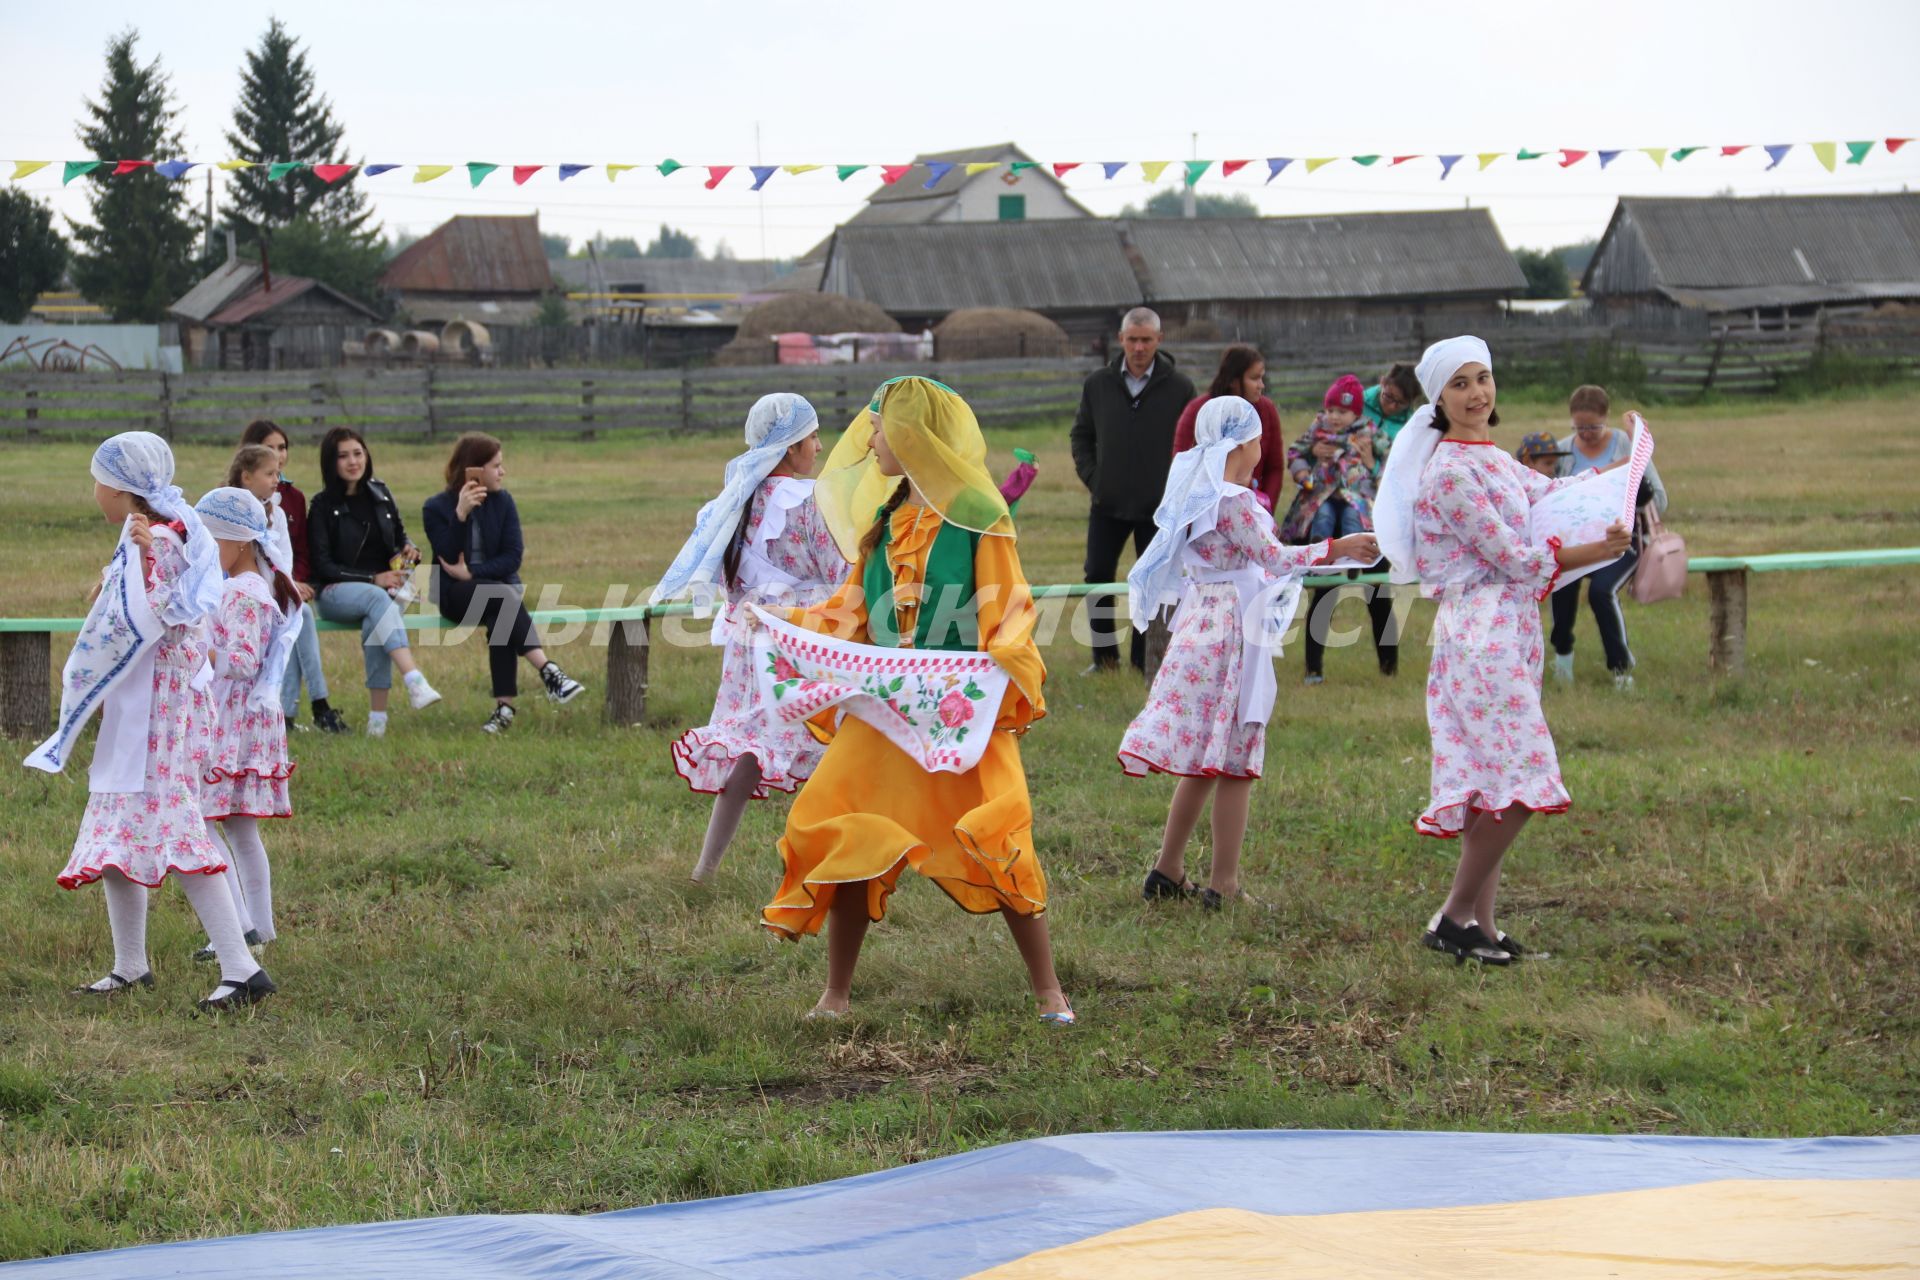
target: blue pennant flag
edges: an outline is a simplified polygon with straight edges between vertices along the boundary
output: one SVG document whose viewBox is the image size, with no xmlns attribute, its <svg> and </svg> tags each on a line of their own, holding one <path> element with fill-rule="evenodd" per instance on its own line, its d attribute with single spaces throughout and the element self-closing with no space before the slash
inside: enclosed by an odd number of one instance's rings
<svg viewBox="0 0 1920 1280">
<path fill-rule="evenodd" d="M 368 164 L 362 170 L 363 176 L 376 176 L 400 167 L 398 164 Z"/>
<path fill-rule="evenodd" d="M 1128 162 L 1102 162 L 1101 165 L 1106 179 L 1111 180 Z"/>
<path fill-rule="evenodd" d="M 951 162 L 928 161 L 927 166 L 931 176 L 922 186 L 926 190 L 931 190 L 948 175 L 956 165 Z"/>
<path fill-rule="evenodd" d="M 750 190 L 757 191 L 761 189 L 772 175 L 779 169 L 777 165 L 757 165 L 748 167 L 755 178 Z"/>
<path fill-rule="evenodd" d="M 593 166 L 586 164 L 559 164 L 558 169 L 559 180 L 565 181 Z"/>
<path fill-rule="evenodd" d="M 1286 167 L 1292 163 L 1292 158 L 1286 157 L 1268 158 L 1267 163 L 1269 167 L 1269 175 L 1266 181 L 1269 183 L 1283 171 Z"/>
<path fill-rule="evenodd" d="M 1455 164 L 1464 157 L 1461 153 L 1460 154 L 1442 155 L 1437 156 L 1443 167 L 1441 176 L 1443 181 L 1447 178 Z"/>
<path fill-rule="evenodd" d="M 1596 154 L 1599 160 L 1600 166 L 1603 169 L 1622 153 L 1620 149 L 1598 150 Z"/>
<path fill-rule="evenodd" d="M 1772 144 L 1764 147 L 1771 160 L 1766 169 L 1770 170 L 1778 166 L 1795 144 Z"/>
<path fill-rule="evenodd" d="M 159 162 L 154 165 L 154 171 L 171 180 L 177 180 L 183 177 L 188 170 L 195 166 L 196 162 L 174 160 Z"/>
</svg>

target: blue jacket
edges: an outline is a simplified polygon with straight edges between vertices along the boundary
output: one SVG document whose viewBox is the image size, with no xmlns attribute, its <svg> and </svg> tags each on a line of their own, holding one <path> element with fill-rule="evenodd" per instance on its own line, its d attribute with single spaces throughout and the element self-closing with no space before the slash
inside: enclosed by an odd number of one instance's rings
<svg viewBox="0 0 1920 1280">
<path fill-rule="evenodd" d="M 474 582 L 518 583 L 524 548 L 519 517 L 513 498 L 506 490 L 494 492 L 463 521 L 457 519 L 457 492 L 442 490 L 423 503 L 423 523 L 435 562 L 434 573 L 439 574 L 438 561 L 455 562 L 463 553 Z"/>
</svg>

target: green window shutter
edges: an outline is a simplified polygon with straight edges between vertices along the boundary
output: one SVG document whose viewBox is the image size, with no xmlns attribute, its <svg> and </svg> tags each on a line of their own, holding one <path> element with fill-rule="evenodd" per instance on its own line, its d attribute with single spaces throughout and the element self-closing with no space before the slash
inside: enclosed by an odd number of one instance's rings
<svg viewBox="0 0 1920 1280">
<path fill-rule="evenodd" d="M 998 215 L 1000 221 L 1021 221 L 1025 219 L 1026 205 L 1024 194 L 1003 194 L 998 197 Z"/>
</svg>

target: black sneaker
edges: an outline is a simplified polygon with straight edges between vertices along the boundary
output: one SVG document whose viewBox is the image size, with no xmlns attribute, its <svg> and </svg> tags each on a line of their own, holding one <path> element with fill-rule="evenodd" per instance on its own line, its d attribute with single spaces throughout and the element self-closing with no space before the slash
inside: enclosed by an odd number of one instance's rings
<svg viewBox="0 0 1920 1280">
<path fill-rule="evenodd" d="M 545 688 L 547 696 L 554 704 L 565 705 L 584 691 L 584 686 L 579 682 L 569 677 L 555 662 L 550 661 L 538 672 Z"/>
<path fill-rule="evenodd" d="M 114 972 L 110 972 L 105 979 L 109 985 L 103 987 L 91 984 L 72 989 L 70 994 L 80 997 L 110 997 L 134 987 L 152 989 L 155 985 L 155 979 L 150 971 L 136 979 L 129 980 Z"/>
<path fill-rule="evenodd" d="M 1148 902 L 1171 899 L 1191 899 L 1198 896 L 1199 890 L 1189 882 L 1177 882 L 1155 869 L 1148 872 L 1141 895 Z"/>
<path fill-rule="evenodd" d="M 1516 940 L 1502 930 L 1497 933 L 1497 946 L 1508 953 L 1513 961 L 1537 961 L 1551 958 L 1551 953 L 1524 947 Z"/>
<path fill-rule="evenodd" d="M 248 929 L 243 936 L 250 953 L 257 960 L 263 956 L 265 943 L 257 929 Z M 201 948 L 193 953 L 192 960 L 197 963 L 209 963 L 217 960 L 217 955 L 209 939 Z"/>
<path fill-rule="evenodd" d="M 259 1002 L 278 990 L 263 968 L 256 971 L 241 984 L 220 984 L 229 987 L 228 994 L 218 997 L 211 996 L 200 1001 L 197 1007 L 200 1011 L 216 1013 L 239 1009 Z"/>
<path fill-rule="evenodd" d="M 350 732 L 350 726 L 341 716 L 337 710 L 330 707 L 325 710 L 314 712 L 314 725 L 322 732 L 332 734 L 345 734 Z"/>
<path fill-rule="evenodd" d="M 497 704 L 493 712 L 481 727 L 483 732 L 496 735 L 504 733 L 511 728 L 515 717 L 515 709 L 509 704 Z"/>
<path fill-rule="evenodd" d="M 1463 926 L 1456 924 L 1441 913 L 1436 913 L 1422 938 L 1424 946 L 1453 956 L 1458 964 L 1472 958 L 1483 964 L 1502 966 L 1509 964 L 1513 957 L 1474 923 Z"/>
</svg>

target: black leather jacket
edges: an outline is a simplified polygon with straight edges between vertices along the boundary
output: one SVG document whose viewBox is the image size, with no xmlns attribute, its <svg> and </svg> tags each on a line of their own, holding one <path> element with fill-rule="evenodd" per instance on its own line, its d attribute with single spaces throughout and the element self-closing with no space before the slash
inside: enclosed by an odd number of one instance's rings
<svg viewBox="0 0 1920 1280">
<path fill-rule="evenodd" d="M 374 502 L 375 520 L 370 529 L 352 511 L 345 494 L 329 489 L 314 497 L 307 518 L 312 584 L 323 587 L 335 582 L 372 582 L 373 573 L 353 568 L 370 540 L 380 551 L 383 564 L 410 544 L 396 502 L 383 482 L 370 478 L 364 482 Z"/>
</svg>

